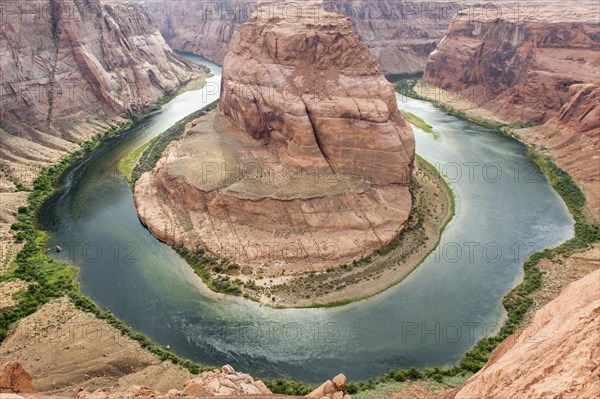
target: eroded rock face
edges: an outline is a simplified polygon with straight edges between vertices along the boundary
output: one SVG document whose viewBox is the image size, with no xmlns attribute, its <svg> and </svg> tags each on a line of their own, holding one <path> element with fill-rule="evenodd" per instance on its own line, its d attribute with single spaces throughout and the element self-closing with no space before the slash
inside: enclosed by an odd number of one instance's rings
<svg viewBox="0 0 600 399">
<path fill-rule="evenodd" d="M 17 393 L 35 393 L 36 391 L 32 383 L 32 378 L 31 374 L 24 370 L 20 363 L 15 361 L 11 361 L 0 366 L 0 393 L 4 394 Z"/>
<path fill-rule="evenodd" d="M 457 3 L 421 2 L 401 2 L 390 0 L 374 0 L 357 2 L 348 0 L 325 0 L 322 7 L 329 11 L 343 14 L 349 17 L 362 39 L 366 44 L 384 72 L 394 72 L 423 70 L 428 56 L 445 33 L 448 25 L 457 7 Z M 206 57 L 221 64 L 226 56 L 229 47 L 244 22 L 257 10 L 263 14 L 293 20 L 299 15 L 306 15 L 311 12 L 300 2 L 292 3 L 279 0 L 238 1 L 228 0 L 216 2 L 208 0 L 146 0 L 145 3 L 167 41 L 174 48 L 189 51 Z"/>
<path fill-rule="evenodd" d="M 570 8 L 554 3 L 540 4 L 533 17 L 516 20 L 508 16 L 491 19 L 484 9 L 474 9 L 457 15 L 447 34 L 429 58 L 422 81 L 451 92 L 451 98 L 446 98 L 447 102 L 467 101 L 488 111 L 501 120 L 517 123 L 542 123 L 554 117 L 571 96 L 570 87 L 575 84 L 596 82 L 600 62 L 598 51 L 600 45 L 599 24 L 597 20 L 597 4 L 585 1 L 578 3 L 576 16 Z"/>
<path fill-rule="evenodd" d="M 250 267 L 239 278 L 299 274 L 344 264 L 382 247 L 396 238 L 411 210 L 409 185 L 414 155 L 414 141 L 411 130 L 399 113 L 392 87 L 384 78 L 365 45 L 361 44 L 346 17 L 321 10 L 319 19 L 290 22 L 256 17 L 245 24 L 224 62 L 220 112 L 213 112 L 191 124 L 183 138 L 170 146 L 154 170 L 143 175 L 136 184 L 135 201 L 140 218 L 157 237 L 173 246 L 185 246 L 191 253 L 200 248 Z"/>
<path fill-rule="evenodd" d="M 595 398 L 600 390 L 600 347 L 598 343 L 598 328 L 600 324 L 600 300 L 597 295 L 600 285 L 600 270 L 596 270 L 567 287 L 560 295 L 537 312 L 533 319 L 531 326 L 508 338 L 495 349 L 485 367 L 462 386 L 448 393 L 441 395 L 441 399 L 480 398 L 513 398 L 517 399 L 540 398 Z"/>
<path fill-rule="evenodd" d="M 163 95 L 175 92 L 182 83 L 188 81 L 192 74 L 191 66 L 179 59 L 167 45 L 143 6 L 134 4 L 118 3 L 101 0 L 40 0 L 23 2 L 2 2 L 3 19 L 0 34 L 0 60 L 1 82 L 0 115 L 2 122 L 0 129 L 0 163 L 15 181 L 30 183 L 39 168 L 57 160 L 64 154 L 77 148 L 77 144 L 104 130 L 121 115 L 126 116 L 148 109 Z"/>
<path fill-rule="evenodd" d="M 600 126 L 598 122 L 598 71 L 600 66 L 600 25 L 597 20 L 598 2 L 581 1 L 575 7 L 569 7 L 556 2 L 540 3 L 533 17 L 515 20 L 508 17 L 494 19 L 484 18 L 485 12 L 475 7 L 469 15 L 462 13 L 457 16 L 447 35 L 429 58 L 422 84 L 416 88 L 422 94 L 479 118 L 514 124 L 541 124 L 535 128 L 516 131 L 524 140 L 547 150 L 560 166 L 574 177 L 588 198 L 587 211 L 592 220 L 599 222 L 600 193 L 598 186 L 600 175 L 596 160 L 600 138 Z"/>
<path fill-rule="evenodd" d="M 533 143 L 545 146 L 555 159 L 558 165 L 567 171 L 575 178 L 586 197 L 587 201 L 586 206 L 587 216 L 596 223 L 600 223 L 600 172 L 598 156 L 600 149 L 600 84 L 592 84 L 571 85 L 572 95 L 560 110 L 558 114 L 543 125 L 518 131 L 524 139 Z"/>
<path fill-rule="evenodd" d="M 317 20 L 308 18 L 295 22 L 284 20 L 268 20 L 258 15 L 245 24 L 224 61 L 220 108 L 238 127 L 257 139 L 271 140 L 281 145 L 280 158 L 303 165 L 327 165 L 336 174 L 353 175 L 384 182 L 407 183 L 414 155 L 414 139 L 411 130 L 400 115 L 392 86 L 388 84 L 365 46 L 355 34 L 349 20 L 321 10 Z"/>
<path fill-rule="evenodd" d="M 350 18 L 354 27 L 371 52 L 383 71 L 387 73 L 415 71 L 420 71 L 424 70 L 427 58 L 447 32 L 447 28 L 455 13 L 460 7 L 459 3 L 429 1 L 407 2 L 392 0 L 374 0 L 364 1 L 342 0 L 323 0 L 323 6 L 326 10 L 343 14 Z"/>
</svg>

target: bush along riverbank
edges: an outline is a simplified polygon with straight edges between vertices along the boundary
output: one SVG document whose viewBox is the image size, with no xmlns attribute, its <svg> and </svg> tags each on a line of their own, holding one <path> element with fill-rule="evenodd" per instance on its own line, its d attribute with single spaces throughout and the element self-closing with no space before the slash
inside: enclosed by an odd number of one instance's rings
<svg viewBox="0 0 600 399">
<path fill-rule="evenodd" d="M 163 133 L 162 133 L 147 143 L 138 148 L 124 158 L 119 164 L 119 169 L 129 182 L 132 187 L 142 174 L 153 169 L 162 156 L 165 150 L 170 143 L 178 139 L 183 135 L 187 124 L 203 116 L 208 112 L 216 107 L 218 101 L 215 101 L 202 108 L 177 122 Z"/>
<path fill-rule="evenodd" d="M 442 110 L 448 114 L 469 122 L 488 128 L 496 130 L 513 129 L 525 128 L 535 126 L 535 124 L 517 124 L 501 123 L 474 117 L 444 104 L 440 102 L 421 95 L 414 90 L 419 80 L 420 76 L 416 77 L 409 77 L 400 79 L 394 82 L 396 92 L 404 96 L 427 102 Z"/>
</svg>

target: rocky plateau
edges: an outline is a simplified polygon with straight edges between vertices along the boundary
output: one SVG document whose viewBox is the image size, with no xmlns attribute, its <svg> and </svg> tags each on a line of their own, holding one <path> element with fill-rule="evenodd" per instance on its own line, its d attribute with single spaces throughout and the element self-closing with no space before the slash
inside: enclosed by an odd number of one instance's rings
<svg viewBox="0 0 600 399">
<path fill-rule="evenodd" d="M 135 186 L 135 201 L 140 218 L 156 236 L 172 245 L 186 247 L 191 251 L 200 247 L 242 264 L 264 269 L 261 274 L 276 276 L 319 270 L 349 262 L 387 244 L 397 236 L 412 209 L 409 185 L 415 148 L 412 130 L 399 113 L 393 88 L 383 76 L 367 48 L 357 37 L 347 17 L 321 10 L 319 20 L 303 19 L 293 23 L 256 15 L 243 26 L 224 61 L 219 110 L 191 124 L 183 138 L 170 146 L 153 171 L 142 176 Z"/>
</svg>

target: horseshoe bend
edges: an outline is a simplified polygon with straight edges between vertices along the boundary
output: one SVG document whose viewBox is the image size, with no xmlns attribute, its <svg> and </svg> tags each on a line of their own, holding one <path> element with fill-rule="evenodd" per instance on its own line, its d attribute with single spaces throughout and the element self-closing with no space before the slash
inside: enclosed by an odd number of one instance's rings
<svg viewBox="0 0 600 399">
<path fill-rule="evenodd" d="M 141 220 L 157 238 L 181 249 L 198 263 L 220 263 L 208 269 L 210 273 L 234 270 L 226 279 L 239 279 L 238 286 L 253 285 L 256 279 L 276 277 L 278 284 L 303 275 L 347 266 L 390 244 L 404 229 L 412 208 L 411 185 L 415 148 L 412 130 L 399 112 L 393 87 L 384 77 L 365 44 L 360 41 L 346 17 L 321 10 L 317 19 L 307 16 L 293 22 L 255 16 L 245 23 L 224 60 L 221 93 L 218 109 L 189 123 L 182 138 L 169 146 L 153 170 L 142 175 L 135 185 L 135 203 Z M 291 306 L 310 302 L 292 300 Z M 228 291 L 238 294 L 237 286 Z"/>
</svg>

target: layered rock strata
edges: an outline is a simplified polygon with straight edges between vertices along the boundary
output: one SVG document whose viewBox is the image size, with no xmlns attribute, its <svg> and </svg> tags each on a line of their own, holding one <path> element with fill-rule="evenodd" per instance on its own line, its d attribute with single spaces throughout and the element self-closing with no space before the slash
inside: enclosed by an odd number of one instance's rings
<svg viewBox="0 0 600 399">
<path fill-rule="evenodd" d="M 8 179 L 25 184 L 30 183 L 41 167 L 56 161 L 66 153 L 75 150 L 79 143 L 106 129 L 121 116 L 129 116 L 148 109 L 163 95 L 173 93 L 192 76 L 192 67 L 177 57 L 166 43 L 144 7 L 140 5 L 99 0 L 41 0 L 22 2 L 3 2 L 0 48 L 0 119 L 0 165 Z"/>
<path fill-rule="evenodd" d="M 520 127 L 527 125 L 543 125 L 536 128 L 516 131 L 524 140 L 537 146 L 556 159 L 557 163 L 575 178 L 588 198 L 587 212 L 593 221 L 600 222 L 600 171 L 597 154 L 600 147 L 600 127 L 598 123 L 598 71 L 600 67 L 600 24 L 597 17 L 600 11 L 597 2 L 581 1 L 573 8 L 557 2 L 545 2 L 537 4 L 536 9 L 516 18 L 513 14 L 491 19 L 484 8 L 475 8 L 466 13 L 459 13 L 450 27 L 448 33 L 429 58 L 421 84 L 416 87 L 418 93 L 479 118 L 494 122 L 514 124 Z"/>
<path fill-rule="evenodd" d="M 425 2 L 402 2 L 386 0 L 355 1 L 345 0 L 324 0 L 323 6 L 326 10 L 343 14 L 349 17 L 361 38 L 366 44 L 384 72 L 401 72 L 423 70 L 429 54 L 445 34 L 447 27 L 458 7 L 458 3 L 429 1 Z M 238 1 L 228 0 L 216 2 L 207 0 L 147 0 L 143 2 L 157 22 L 168 43 L 174 48 L 199 54 L 221 64 L 226 56 L 228 49 L 244 22 L 256 11 L 262 14 L 294 21 L 300 16 L 318 19 L 320 14 L 314 14 L 304 3 L 288 2 L 280 0 Z"/>
<path fill-rule="evenodd" d="M 411 130 L 399 114 L 393 89 L 386 81 L 365 45 L 359 41 L 348 18 L 321 10 L 319 22 L 304 19 L 294 22 L 254 17 L 244 25 L 224 62 L 220 109 L 191 124 L 183 138 L 170 146 L 153 171 L 142 176 L 135 186 L 135 202 L 141 219 L 157 237 L 173 245 L 183 245 L 190 251 L 201 248 L 242 264 L 252 266 L 255 273 L 270 275 L 293 274 L 339 266 L 385 245 L 396 237 L 412 209 L 409 185 L 414 155 L 414 141 Z"/>
</svg>

